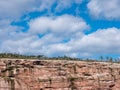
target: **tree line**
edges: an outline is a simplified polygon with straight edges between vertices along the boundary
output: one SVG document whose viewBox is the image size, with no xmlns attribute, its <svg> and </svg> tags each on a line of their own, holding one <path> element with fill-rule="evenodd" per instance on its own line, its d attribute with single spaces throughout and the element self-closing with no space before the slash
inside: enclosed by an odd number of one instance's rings
<svg viewBox="0 0 120 90">
<path fill-rule="evenodd" d="M 66 55 L 62 56 L 52 57 L 48 57 L 44 55 L 24 55 L 13 53 L 0 53 L 0 58 L 6 58 L 19 59 L 34 59 L 47 60 L 76 60 L 81 61 L 94 62 L 94 61 L 97 62 L 95 61 L 108 62 L 118 62 L 119 63 L 120 62 L 120 58 L 113 59 L 112 57 L 106 57 L 100 56 L 99 60 L 87 58 L 85 59 L 73 57 L 65 56 Z"/>
</svg>

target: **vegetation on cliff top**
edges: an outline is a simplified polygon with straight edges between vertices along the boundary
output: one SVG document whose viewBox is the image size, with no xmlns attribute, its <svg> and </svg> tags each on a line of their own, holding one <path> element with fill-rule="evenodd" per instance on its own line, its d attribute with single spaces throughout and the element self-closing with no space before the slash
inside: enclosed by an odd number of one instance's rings
<svg viewBox="0 0 120 90">
<path fill-rule="evenodd" d="M 49 57 L 42 55 L 23 55 L 19 54 L 7 53 L 0 53 L 0 58 L 6 58 L 19 59 L 35 59 L 48 60 L 79 60 L 90 61 L 94 62 L 92 61 L 101 61 L 114 62 L 118 62 L 119 64 L 120 60 L 119 58 L 115 59 L 114 59 L 111 57 L 106 57 L 100 56 L 99 60 L 86 58 L 86 59 L 72 57 L 64 56 L 53 57 Z"/>
</svg>

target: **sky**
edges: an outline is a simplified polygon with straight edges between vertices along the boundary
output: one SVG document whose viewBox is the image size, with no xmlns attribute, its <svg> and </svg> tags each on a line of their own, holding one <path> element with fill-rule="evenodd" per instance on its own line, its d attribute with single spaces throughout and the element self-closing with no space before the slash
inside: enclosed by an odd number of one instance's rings
<svg viewBox="0 0 120 90">
<path fill-rule="evenodd" d="M 64 55 L 72 57 L 80 57 L 84 58 L 87 57 L 92 58 L 96 58 L 102 56 L 107 57 L 107 56 L 111 57 L 118 58 L 120 57 L 120 6 L 120 0 L 0 0 L 0 53 L 16 53 L 28 55 L 43 55 L 51 57 L 56 56 L 64 56 Z"/>
</svg>

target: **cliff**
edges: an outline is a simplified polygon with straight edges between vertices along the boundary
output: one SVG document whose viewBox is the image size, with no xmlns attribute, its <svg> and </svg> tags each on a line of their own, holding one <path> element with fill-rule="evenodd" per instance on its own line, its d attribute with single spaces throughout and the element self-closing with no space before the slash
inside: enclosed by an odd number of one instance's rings
<svg viewBox="0 0 120 90">
<path fill-rule="evenodd" d="M 78 61 L 58 60 L 31 60 L 17 59 L 19 60 L 13 59 L 1 59 L 0 62 L 0 90 L 120 90 L 120 64 L 115 63 L 99 62 L 92 62 Z"/>
</svg>

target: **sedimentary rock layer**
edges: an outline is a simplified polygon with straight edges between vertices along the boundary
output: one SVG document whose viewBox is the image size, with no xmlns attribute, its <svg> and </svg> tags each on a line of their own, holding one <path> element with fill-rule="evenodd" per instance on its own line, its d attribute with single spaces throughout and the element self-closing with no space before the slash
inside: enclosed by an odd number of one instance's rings
<svg viewBox="0 0 120 90">
<path fill-rule="evenodd" d="M 30 60 L 18 59 L 20 60 L 12 59 L 1 59 L 0 62 L 0 90 L 120 90 L 120 64 L 115 63 L 99 62 L 92 62 L 78 61 L 58 60 Z"/>
</svg>

